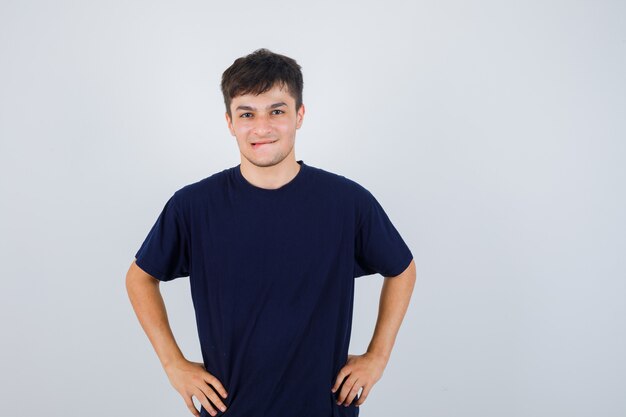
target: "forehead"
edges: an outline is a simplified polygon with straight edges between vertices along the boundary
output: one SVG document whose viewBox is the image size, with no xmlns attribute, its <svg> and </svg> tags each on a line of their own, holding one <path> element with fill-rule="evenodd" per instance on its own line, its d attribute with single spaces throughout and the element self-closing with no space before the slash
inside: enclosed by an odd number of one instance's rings
<svg viewBox="0 0 626 417">
<path fill-rule="evenodd" d="M 287 86 L 282 86 L 279 84 L 275 84 L 271 89 L 258 95 L 250 93 L 236 96 L 231 99 L 231 109 L 235 109 L 241 105 L 260 108 L 279 102 L 283 102 L 291 107 L 295 107 L 295 99 L 290 94 Z"/>
</svg>

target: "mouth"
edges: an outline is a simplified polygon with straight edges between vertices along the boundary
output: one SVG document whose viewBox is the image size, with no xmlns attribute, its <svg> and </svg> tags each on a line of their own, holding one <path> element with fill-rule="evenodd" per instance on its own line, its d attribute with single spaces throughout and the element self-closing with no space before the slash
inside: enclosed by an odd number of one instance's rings
<svg viewBox="0 0 626 417">
<path fill-rule="evenodd" d="M 273 140 L 275 141 L 263 141 L 251 143 L 251 146 L 255 149 L 272 144 L 276 142 L 278 140 Z"/>
</svg>

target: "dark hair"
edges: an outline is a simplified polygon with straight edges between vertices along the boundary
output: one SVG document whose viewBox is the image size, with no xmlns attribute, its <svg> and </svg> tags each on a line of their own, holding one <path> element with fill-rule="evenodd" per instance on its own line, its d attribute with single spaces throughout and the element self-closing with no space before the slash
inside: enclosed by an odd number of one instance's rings
<svg viewBox="0 0 626 417">
<path fill-rule="evenodd" d="M 265 48 L 261 48 L 246 56 L 236 59 L 230 67 L 226 69 L 222 75 L 221 86 L 227 113 L 231 117 L 230 105 L 233 98 L 240 95 L 249 94 L 261 94 L 271 89 L 277 83 L 288 88 L 289 93 L 295 100 L 296 109 L 299 109 L 302 104 L 303 79 L 300 65 L 293 59 L 283 55 L 275 53 Z"/>
</svg>

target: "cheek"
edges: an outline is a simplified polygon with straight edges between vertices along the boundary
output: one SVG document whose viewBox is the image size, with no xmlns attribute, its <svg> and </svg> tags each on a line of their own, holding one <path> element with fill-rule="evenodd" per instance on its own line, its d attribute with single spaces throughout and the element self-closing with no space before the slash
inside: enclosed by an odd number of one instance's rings
<svg viewBox="0 0 626 417">
<path fill-rule="evenodd" d="M 295 120 L 288 120 L 290 121 L 280 123 L 275 126 L 276 130 L 280 131 L 283 134 L 290 134 L 294 132 L 296 127 L 295 122 Z"/>
<path fill-rule="evenodd" d="M 252 127 L 251 128 L 250 124 L 244 123 L 239 123 L 235 126 L 234 127 L 234 131 L 235 131 L 237 135 L 245 135 L 250 131 Z"/>
</svg>

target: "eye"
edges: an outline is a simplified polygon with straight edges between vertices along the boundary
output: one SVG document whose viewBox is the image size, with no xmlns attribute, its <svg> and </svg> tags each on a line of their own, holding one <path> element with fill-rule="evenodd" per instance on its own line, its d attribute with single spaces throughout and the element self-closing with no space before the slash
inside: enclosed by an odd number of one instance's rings
<svg viewBox="0 0 626 417">
<path fill-rule="evenodd" d="M 244 113 L 239 116 L 241 118 L 248 118 L 252 116 L 252 113 L 251 113 L 247 112 L 249 113 Z"/>
<path fill-rule="evenodd" d="M 276 109 L 272 111 L 272 114 L 283 114 L 284 112 L 285 111 L 278 109 Z M 274 113 L 277 112 L 279 113 Z"/>
</svg>

